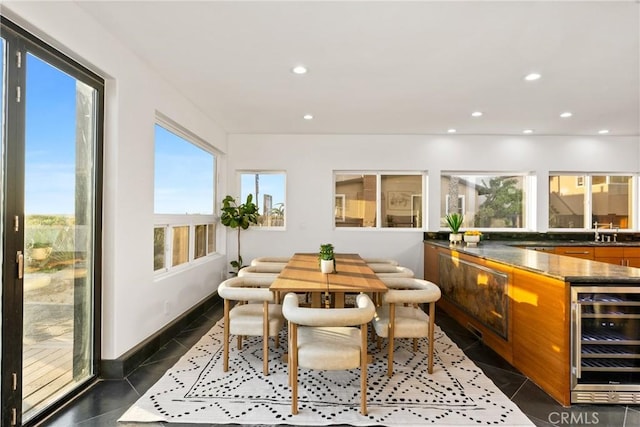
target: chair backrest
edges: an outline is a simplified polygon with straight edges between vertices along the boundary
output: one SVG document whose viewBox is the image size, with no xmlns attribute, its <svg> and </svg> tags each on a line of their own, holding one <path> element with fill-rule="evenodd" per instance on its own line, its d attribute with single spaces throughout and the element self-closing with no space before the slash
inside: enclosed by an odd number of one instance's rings
<svg viewBox="0 0 640 427">
<path fill-rule="evenodd" d="M 414 277 L 414 272 L 407 267 L 399 266 L 395 266 L 387 264 L 371 264 L 369 265 L 376 275 L 380 278 L 389 277 L 412 278 Z"/>
<path fill-rule="evenodd" d="M 238 301 L 261 302 L 266 301 L 271 303 L 275 301 L 274 293 L 268 289 L 274 279 L 259 277 L 235 277 L 223 281 L 218 287 L 218 292 L 219 296 L 225 299 Z"/>
<path fill-rule="evenodd" d="M 383 258 L 363 258 L 364 262 L 368 264 L 382 264 L 399 265 L 399 262 L 395 260 L 391 259 Z"/>
<path fill-rule="evenodd" d="M 267 278 L 275 279 L 282 270 L 284 268 L 284 264 L 272 263 L 265 263 L 267 264 L 256 266 L 249 266 L 241 268 L 238 272 L 238 277 L 244 277 L 249 276 Z"/>
<path fill-rule="evenodd" d="M 290 257 L 281 256 L 283 257 L 272 256 L 266 256 L 264 257 L 259 257 L 252 259 L 251 264 L 249 265 L 254 266 L 266 263 L 274 263 L 285 264 L 289 262 L 290 258 Z"/>
<path fill-rule="evenodd" d="M 390 289 L 381 295 L 383 304 L 388 303 L 429 303 L 439 300 L 441 296 L 440 288 L 435 284 L 425 280 L 414 278 L 381 278 L 382 282 Z"/>
<path fill-rule="evenodd" d="M 362 325 L 371 321 L 375 313 L 375 306 L 369 297 L 365 294 L 359 294 L 356 299 L 357 308 L 318 308 L 298 307 L 299 300 L 296 294 L 288 293 L 285 297 L 283 302 L 282 309 L 284 317 L 291 322 L 305 326 L 315 326 L 336 327 Z"/>
</svg>

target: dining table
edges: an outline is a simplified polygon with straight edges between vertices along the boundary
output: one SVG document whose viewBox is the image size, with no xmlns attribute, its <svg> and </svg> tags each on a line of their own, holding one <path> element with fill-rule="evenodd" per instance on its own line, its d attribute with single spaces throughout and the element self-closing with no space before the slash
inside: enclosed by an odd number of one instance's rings
<svg viewBox="0 0 640 427">
<path fill-rule="evenodd" d="M 378 277 L 363 259 L 358 254 L 340 253 L 335 253 L 335 271 L 331 273 L 321 273 L 319 265 L 318 253 L 295 253 L 288 262 L 270 287 L 278 297 L 289 292 L 311 294 L 311 307 L 331 307 L 342 308 L 345 304 L 345 294 L 365 292 L 373 294 L 374 300 L 382 293 L 386 292 L 388 288 Z"/>
</svg>

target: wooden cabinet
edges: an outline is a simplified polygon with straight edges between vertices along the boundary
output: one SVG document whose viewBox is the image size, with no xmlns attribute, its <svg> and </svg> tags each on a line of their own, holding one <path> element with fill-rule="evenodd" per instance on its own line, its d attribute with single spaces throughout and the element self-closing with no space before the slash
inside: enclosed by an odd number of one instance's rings
<svg viewBox="0 0 640 427">
<path fill-rule="evenodd" d="M 596 261 L 619 265 L 624 265 L 624 248 L 620 247 L 595 247 L 594 250 L 594 260 Z"/>
<path fill-rule="evenodd" d="M 640 247 L 608 247 L 594 247 L 594 260 L 607 263 L 632 267 L 640 267 Z"/>
<path fill-rule="evenodd" d="M 568 256 L 585 259 L 594 260 L 594 248 L 587 246 L 568 246 L 564 247 L 556 247 L 554 253 L 558 255 L 563 255 Z"/>
<path fill-rule="evenodd" d="M 424 279 L 437 284 L 439 281 L 439 255 L 438 249 L 435 245 L 425 244 L 424 247 Z"/>
</svg>

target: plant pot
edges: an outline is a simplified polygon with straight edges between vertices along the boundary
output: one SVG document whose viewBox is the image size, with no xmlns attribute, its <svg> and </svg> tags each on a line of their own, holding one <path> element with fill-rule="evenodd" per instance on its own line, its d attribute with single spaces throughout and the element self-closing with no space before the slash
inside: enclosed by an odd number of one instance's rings
<svg viewBox="0 0 640 427">
<path fill-rule="evenodd" d="M 326 274 L 335 272 L 334 271 L 334 260 L 320 260 L 320 268 L 321 272 Z"/>
<path fill-rule="evenodd" d="M 455 245 L 456 244 L 460 243 L 462 240 L 462 236 L 464 236 L 460 233 L 450 233 L 449 237 L 450 243 Z"/>
<path fill-rule="evenodd" d="M 464 235 L 464 240 L 467 244 L 467 246 L 477 246 L 477 245 L 480 240 L 480 236 L 478 235 Z"/>
</svg>

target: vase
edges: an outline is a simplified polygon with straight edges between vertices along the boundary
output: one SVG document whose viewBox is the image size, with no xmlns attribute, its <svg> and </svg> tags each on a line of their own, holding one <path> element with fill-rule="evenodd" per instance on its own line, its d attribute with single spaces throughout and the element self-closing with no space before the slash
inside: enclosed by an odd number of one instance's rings
<svg viewBox="0 0 640 427">
<path fill-rule="evenodd" d="M 326 260 L 322 259 L 324 260 L 320 260 L 320 268 L 321 272 L 326 274 L 335 272 L 334 271 L 334 260 Z"/>
<path fill-rule="evenodd" d="M 464 235 L 464 241 L 466 242 L 467 246 L 472 246 L 470 247 L 476 246 L 480 240 L 480 236 L 478 235 Z"/>
<path fill-rule="evenodd" d="M 450 233 L 449 235 L 449 239 L 451 244 L 456 245 L 462 241 L 462 234 L 460 233 Z"/>
</svg>

